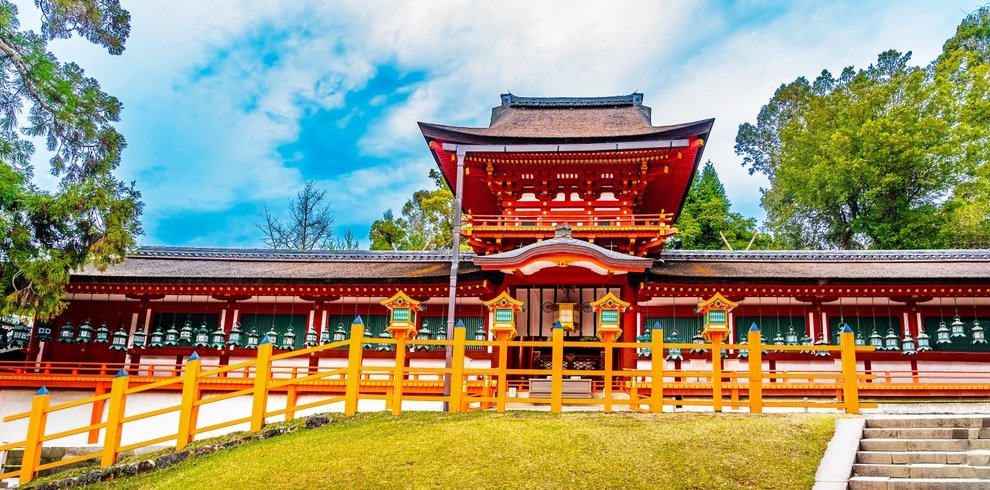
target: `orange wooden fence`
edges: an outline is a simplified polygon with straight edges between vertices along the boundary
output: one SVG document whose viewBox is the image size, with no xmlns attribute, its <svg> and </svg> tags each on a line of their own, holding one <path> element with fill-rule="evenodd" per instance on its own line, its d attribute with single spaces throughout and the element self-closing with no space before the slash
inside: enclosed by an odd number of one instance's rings
<svg viewBox="0 0 990 490">
<path fill-rule="evenodd" d="M 270 417 L 294 418 L 299 411 L 342 402 L 345 415 L 356 414 L 361 400 L 382 400 L 394 414 L 400 414 L 405 401 L 445 402 L 452 412 L 493 408 L 501 412 L 513 403 L 546 404 L 552 412 L 561 412 L 565 404 L 601 405 L 606 413 L 621 405 L 637 411 L 662 412 L 665 405 L 705 405 L 719 412 L 726 407 L 747 409 L 758 414 L 766 407 L 826 407 L 857 414 L 861 408 L 858 391 L 861 384 L 875 377 L 856 373 L 856 352 L 874 348 L 855 346 L 852 332 L 841 334 L 840 346 L 765 346 L 758 332 L 751 332 L 747 344 L 665 343 L 662 330 L 654 330 L 651 343 L 619 342 L 564 342 L 563 330 L 555 329 L 550 341 L 467 341 L 464 327 L 455 328 L 453 340 L 415 340 L 364 338 L 364 324 L 354 323 L 349 340 L 273 355 L 273 345 L 266 340 L 258 348 L 257 359 L 203 371 L 198 355 L 189 356 L 181 375 L 133 386 L 124 369 L 113 380 L 110 392 L 74 401 L 52 405 L 48 391 L 42 387 L 34 397 L 30 411 L 5 417 L 4 422 L 29 419 L 24 440 L 0 446 L 0 451 L 23 448 L 23 466 L 17 471 L 0 474 L 0 478 L 18 477 L 23 484 L 32 480 L 41 471 L 95 458 L 103 468 L 115 463 L 122 452 L 170 442 L 181 450 L 200 434 L 247 423 L 251 431 L 259 431 Z M 666 370 L 664 362 L 652 362 L 650 369 L 614 370 L 615 349 L 639 349 L 649 348 L 658 361 L 671 349 L 707 349 L 711 354 L 711 370 Z M 841 369 L 837 372 L 764 372 L 761 354 L 768 347 L 774 350 L 833 351 L 841 354 Z M 102 450 L 46 464 L 40 464 L 41 448 L 59 439 L 88 432 L 102 432 Z M 323 350 L 348 347 L 348 364 L 342 368 L 294 371 L 287 377 L 273 376 L 273 361 L 304 358 Z M 123 429 L 135 422 L 177 411 L 179 420 L 173 434 L 121 445 Z M 47 419 L 73 407 L 101 403 L 107 408 L 97 422 L 54 433 L 46 432 Z M 506 355 L 510 347 L 551 347 L 553 361 L 550 369 L 507 369 Z M 181 389 L 181 402 L 138 414 L 125 411 L 128 397 L 150 390 Z M 251 398 L 250 413 L 232 414 L 223 422 L 202 426 L 197 421 L 202 406 L 238 397 Z M 406 367 L 403 357 L 408 349 L 426 345 L 453 351 L 451 367 Z M 564 370 L 564 347 L 595 347 L 604 349 L 604 370 Z M 805 398 L 782 400 L 763 400 L 765 389 L 783 390 L 810 385 L 835 391 L 834 401 L 810 401 Z M 601 398 L 565 399 L 564 380 L 571 376 L 601 377 Z M 549 377 L 549 397 L 535 398 L 518 391 L 510 397 L 510 377 Z M 394 344 L 396 355 L 394 366 L 368 366 L 363 363 L 364 344 Z M 205 395 L 203 390 L 211 381 L 236 371 L 252 374 L 242 389 Z M 296 389 L 330 382 L 343 384 L 343 390 L 304 404 L 296 404 Z M 493 368 L 466 367 L 467 347 L 495 348 L 500 360 Z M 723 371 L 720 353 L 724 350 L 748 349 L 747 371 Z M 289 393 L 285 408 L 271 410 L 267 404 L 270 394 Z M 451 380 L 449 393 L 414 388 L 421 383 L 430 383 L 437 389 L 447 375 Z M 697 391 L 698 397 L 665 396 L 665 390 Z"/>
</svg>

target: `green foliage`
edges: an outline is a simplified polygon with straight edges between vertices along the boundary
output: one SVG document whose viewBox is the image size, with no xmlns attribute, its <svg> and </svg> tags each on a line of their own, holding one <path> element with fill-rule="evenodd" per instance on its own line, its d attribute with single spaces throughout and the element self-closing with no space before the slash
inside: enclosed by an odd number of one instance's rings
<svg viewBox="0 0 990 490">
<path fill-rule="evenodd" d="M 757 234 L 755 241 L 756 227 L 755 220 L 730 211 L 731 205 L 713 164 L 709 161 L 695 178 L 689 190 L 682 210 L 675 225 L 678 231 L 670 246 L 677 249 L 725 249 L 727 240 L 733 250 L 745 249 L 748 247 L 765 248 L 769 240 Z"/>
<path fill-rule="evenodd" d="M 934 76 L 941 96 L 957 102 L 958 112 L 954 116 L 955 130 L 963 134 L 972 144 L 968 145 L 966 159 L 977 163 L 967 167 L 961 182 L 957 185 L 946 207 L 950 217 L 947 232 L 953 239 L 951 245 L 957 247 L 990 248 L 990 6 L 984 6 L 966 17 L 959 26 L 955 35 L 945 43 L 942 53 L 934 64 Z"/>
<path fill-rule="evenodd" d="M 0 179 L 0 241 L 0 290 L 3 294 L 2 312 L 47 318 L 64 309 L 61 299 L 71 271 L 90 264 L 100 269 L 121 260 L 135 243 L 134 236 L 140 233 L 141 196 L 132 183 L 127 185 L 113 176 L 126 142 L 114 127 L 122 107 L 117 99 L 103 92 L 96 80 L 87 77 L 76 63 L 61 63 L 46 49 L 49 40 L 78 34 L 116 54 L 122 53 L 129 30 L 129 15 L 116 0 L 35 0 L 43 15 L 41 33 L 20 30 L 15 6 L 4 0 L 0 0 Z M 51 154 L 50 172 L 60 179 L 56 190 L 46 191 L 33 184 L 31 158 L 35 146 L 23 136 L 42 138 Z"/>
<path fill-rule="evenodd" d="M 803 77 L 779 88 L 772 99 L 761 111 L 755 124 L 741 124 L 735 147 L 751 170 L 765 173 L 771 182 L 764 192 L 762 203 L 767 212 L 767 226 L 785 246 L 801 248 L 942 248 L 952 241 L 943 231 L 949 220 L 943 204 L 974 163 L 974 144 L 969 131 L 958 127 L 958 99 L 944 95 L 928 70 L 907 65 L 911 55 L 888 50 L 879 56 L 877 63 L 864 70 L 845 69 L 837 79 L 826 71 L 810 83 Z"/>
<path fill-rule="evenodd" d="M 390 208 L 385 212 L 382 219 L 377 220 L 372 224 L 369 236 L 371 243 L 370 250 L 436 250 L 449 248 L 453 238 L 453 223 L 452 214 L 454 197 L 440 173 L 434 169 L 429 174 L 436 187 L 432 190 L 417 190 L 402 208 L 402 217 L 396 218 Z"/>
</svg>

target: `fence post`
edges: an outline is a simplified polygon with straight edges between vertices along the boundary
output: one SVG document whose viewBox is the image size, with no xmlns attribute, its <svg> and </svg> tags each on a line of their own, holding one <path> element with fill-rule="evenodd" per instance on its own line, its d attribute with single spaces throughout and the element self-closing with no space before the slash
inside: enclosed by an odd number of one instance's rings
<svg viewBox="0 0 990 490">
<path fill-rule="evenodd" d="M 452 355 L 450 393 L 450 398 L 448 402 L 448 408 L 450 412 L 456 413 L 461 411 L 461 406 L 464 388 L 463 381 L 464 362 L 466 343 L 466 328 L 463 326 L 458 326 L 454 328 L 454 343 L 452 351 Z"/>
<path fill-rule="evenodd" d="M 113 380 L 110 394 L 104 441 L 100 465 L 102 467 L 112 466 L 116 461 L 122 434 L 122 419 L 124 415 L 126 399 L 125 395 L 129 382 L 129 377 L 125 369 L 121 368 Z"/>
<path fill-rule="evenodd" d="M 721 412 L 723 407 L 722 392 L 722 360 L 721 358 L 722 332 L 714 331 L 710 333 L 710 338 L 712 345 L 712 379 L 711 377 L 712 385 L 713 409 L 716 412 Z"/>
<path fill-rule="evenodd" d="M 396 340 L 396 348 L 395 363 L 393 379 L 393 390 L 392 411 L 393 415 L 401 415 L 403 390 L 403 383 L 405 375 L 406 339 L 406 332 L 396 332 L 394 336 Z"/>
<path fill-rule="evenodd" d="M 651 388 L 650 411 L 653 413 L 662 413 L 663 409 L 663 399 L 664 387 L 663 383 L 664 375 L 664 332 L 662 328 L 659 328 L 659 321 L 653 327 L 651 341 Z"/>
<path fill-rule="evenodd" d="M 28 428 L 19 479 L 19 484 L 25 484 L 31 481 L 40 463 L 42 444 L 47 418 L 47 411 L 50 401 L 50 393 L 43 385 L 32 399 L 31 414 L 28 424 Z"/>
<path fill-rule="evenodd" d="M 496 396 L 496 411 L 500 413 L 506 411 L 506 400 L 508 384 L 507 375 L 507 367 L 508 359 L 507 355 L 508 347 L 509 335 L 500 333 L 497 337 L 499 353 L 497 373 Z"/>
<path fill-rule="evenodd" d="M 561 324 L 556 322 L 552 331 L 552 360 L 551 383 L 551 413 L 560 413 L 562 409 L 563 383 L 563 341 L 564 333 Z"/>
<path fill-rule="evenodd" d="M 612 413 L 613 395 L 613 371 L 612 367 L 613 363 L 613 348 L 612 344 L 613 340 L 610 336 L 605 338 L 609 339 L 605 341 L 604 356 L 604 384 L 603 388 L 604 408 L 605 413 Z"/>
<path fill-rule="evenodd" d="M 183 384 L 179 414 L 179 426 L 176 446 L 176 450 L 181 450 L 194 439 L 193 431 L 196 425 L 196 411 L 195 402 L 198 398 L 198 379 L 201 368 L 201 360 L 197 353 L 193 352 L 189 357 L 185 365 L 185 371 L 183 374 Z"/>
<path fill-rule="evenodd" d="M 845 325 L 840 334 L 841 366 L 843 381 L 843 396 L 846 407 L 846 412 L 852 414 L 859 414 L 860 408 L 858 394 L 858 379 L 853 331 L 849 325 Z"/>
<path fill-rule="evenodd" d="M 762 392 L 763 382 L 762 359 L 762 344 L 761 331 L 758 325 L 754 323 L 750 329 L 748 339 L 748 363 L 749 371 L 748 376 L 750 413 L 763 413 L 763 408 Z"/>
<path fill-rule="evenodd" d="M 348 362 L 347 375 L 345 387 L 345 415 L 355 415 L 358 410 L 358 403 L 359 399 L 361 371 L 363 360 L 364 323 L 358 315 L 351 324 L 350 344 L 348 354 Z"/>
<path fill-rule="evenodd" d="M 271 374 L 272 356 L 273 346 L 272 341 L 266 334 L 259 344 L 257 350 L 257 357 L 255 365 L 255 373 L 252 412 L 250 423 L 250 431 L 255 432 L 260 430 L 264 424 L 266 419 L 268 391 L 268 386 Z"/>
</svg>

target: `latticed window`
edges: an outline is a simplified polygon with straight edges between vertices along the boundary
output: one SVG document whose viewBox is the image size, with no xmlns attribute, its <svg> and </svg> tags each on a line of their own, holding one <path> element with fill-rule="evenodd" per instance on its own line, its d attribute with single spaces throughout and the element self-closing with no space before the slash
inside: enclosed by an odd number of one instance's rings
<svg viewBox="0 0 990 490">
<path fill-rule="evenodd" d="M 708 312 L 709 320 L 712 323 L 717 323 L 722 324 L 726 323 L 726 316 L 725 311 L 719 310 L 713 310 Z"/>
<path fill-rule="evenodd" d="M 495 316 L 495 322 L 511 322 L 513 319 L 513 311 L 510 309 L 496 309 Z"/>
<path fill-rule="evenodd" d="M 410 312 L 409 308 L 395 308 L 392 313 L 392 317 L 394 321 L 399 322 L 404 322 L 409 321 L 410 317 Z"/>
<path fill-rule="evenodd" d="M 618 323 L 618 310 L 602 310 L 602 323 L 614 324 Z"/>
</svg>

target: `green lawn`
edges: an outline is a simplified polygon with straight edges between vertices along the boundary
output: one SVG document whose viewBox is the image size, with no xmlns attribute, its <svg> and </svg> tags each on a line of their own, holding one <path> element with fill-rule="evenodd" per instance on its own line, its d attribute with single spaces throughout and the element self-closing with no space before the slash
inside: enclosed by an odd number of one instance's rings
<svg viewBox="0 0 990 490">
<path fill-rule="evenodd" d="M 453 414 L 418 412 L 395 417 L 385 413 L 364 414 L 336 421 L 318 429 L 301 431 L 185 461 L 169 469 L 106 482 L 96 488 L 206 488 L 210 489 L 351 488 L 686 488 L 811 488 L 819 461 L 832 434 L 835 416 L 812 415 L 670 414 L 659 415 L 580 413 L 554 414 L 532 412 Z"/>
</svg>

